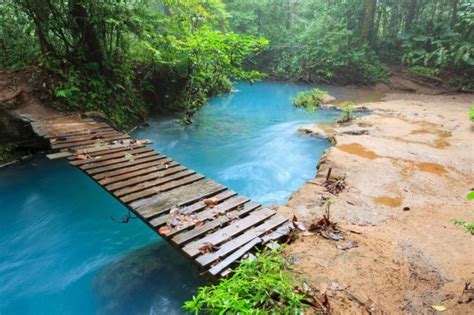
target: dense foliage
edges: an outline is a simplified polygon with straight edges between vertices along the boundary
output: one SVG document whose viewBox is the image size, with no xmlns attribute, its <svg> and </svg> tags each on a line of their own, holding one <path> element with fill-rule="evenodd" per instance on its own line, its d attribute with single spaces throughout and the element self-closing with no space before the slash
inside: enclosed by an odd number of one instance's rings
<svg viewBox="0 0 474 315">
<path fill-rule="evenodd" d="M 234 30 L 268 38 L 271 43 L 270 49 L 259 57 L 259 67 L 279 78 L 308 81 L 327 81 L 343 83 L 370 84 L 383 79 L 388 72 L 380 61 L 392 65 L 402 63 L 415 69 L 425 68 L 433 75 L 438 74 L 447 75 L 453 78 L 453 84 L 466 86 L 472 88 L 474 73 L 474 4 L 468 0 L 335 0 L 331 1 L 321 0 L 314 1 L 294 0 L 224 0 L 232 17 L 230 21 Z"/>
<path fill-rule="evenodd" d="M 292 281 L 285 270 L 286 262 L 276 251 L 268 251 L 258 254 L 255 260 L 248 259 L 243 261 L 235 271 L 232 277 L 228 279 L 222 279 L 217 285 L 205 286 L 200 288 L 198 294 L 191 300 L 185 303 L 184 307 L 187 311 L 197 314 L 300 314 L 304 307 L 303 303 L 304 295 L 295 293 L 294 286 Z"/>
<path fill-rule="evenodd" d="M 224 7 L 219 0 L 200 1 L 194 0 L 179 1 L 171 0 L 106 0 L 102 1 L 84 0 L 62 0 L 58 1 L 40 0 L 3 1 L 0 5 L 2 25 L 0 32 L 2 54 L 0 58 L 3 67 L 16 68 L 35 63 L 41 71 L 40 82 L 51 99 L 60 108 L 71 110 L 98 110 L 106 114 L 122 127 L 130 127 L 147 113 L 146 103 L 184 111 L 189 114 L 201 106 L 207 97 L 229 88 L 229 80 L 254 79 L 261 77 L 257 71 L 244 71 L 242 65 L 246 58 L 259 52 L 267 43 L 263 38 L 236 34 L 228 30 Z"/>
</svg>

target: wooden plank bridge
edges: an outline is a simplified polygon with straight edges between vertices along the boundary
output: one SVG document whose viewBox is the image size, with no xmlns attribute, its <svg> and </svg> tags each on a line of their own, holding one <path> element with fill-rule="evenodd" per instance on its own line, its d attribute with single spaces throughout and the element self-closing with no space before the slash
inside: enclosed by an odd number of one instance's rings
<svg viewBox="0 0 474 315">
<path fill-rule="evenodd" d="M 241 259 L 253 257 L 252 253 L 256 248 L 287 236 L 293 225 L 287 218 L 268 208 L 262 208 L 260 204 L 238 194 L 192 170 L 185 167 L 147 146 L 148 141 L 139 141 L 132 139 L 129 135 L 115 130 L 107 124 L 77 115 L 58 115 L 43 117 L 23 117 L 29 120 L 35 132 L 40 136 L 48 139 L 52 149 L 58 152 L 49 156 L 68 158 L 71 165 L 79 168 L 173 246 L 181 253 L 193 261 L 207 274 L 214 278 L 228 275 L 233 265 Z"/>
</svg>

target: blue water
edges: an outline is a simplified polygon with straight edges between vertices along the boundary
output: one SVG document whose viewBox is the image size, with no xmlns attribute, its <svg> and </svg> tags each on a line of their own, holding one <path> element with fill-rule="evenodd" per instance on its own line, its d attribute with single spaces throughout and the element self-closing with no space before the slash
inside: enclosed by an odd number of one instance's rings
<svg viewBox="0 0 474 315">
<path fill-rule="evenodd" d="M 40 158 L 0 171 L 0 315 L 35 314 L 180 314 L 182 302 L 190 297 L 204 280 L 190 264 L 137 219 L 125 224 L 115 223 L 111 218 L 121 219 L 128 212 L 123 206 L 77 169 L 70 167 L 65 161 Z M 329 111 L 322 111 L 312 114 L 292 108 L 288 99 L 307 86 L 268 82 L 253 85 L 237 84 L 238 92 L 213 99 L 197 116 L 194 125 L 184 128 L 172 118 L 151 118 L 149 127 L 137 131 L 136 137 L 154 139 L 153 146 L 186 165 L 263 203 L 281 203 L 306 180 L 314 176 L 317 161 L 328 144 L 324 141 L 295 133 L 298 126 L 305 123 L 332 121 L 337 113 Z"/>
<path fill-rule="evenodd" d="M 333 122 L 340 113 L 336 110 L 320 110 L 312 113 L 292 107 L 290 99 L 300 91 L 311 87 L 304 85 L 267 81 L 254 84 L 242 83 L 235 84 L 236 92 L 212 99 L 195 117 L 192 125 L 185 127 L 172 117 L 157 117 L 149 120 L 149 126 L 134 133 L 135 138 L 152 139 L 154 148 L 192 169 L 196 170 L 236 191 L 264 204 L 285 203 L 291 194 L 295 191 L 306 181 L 315 175 L 317 162 L 329 143 L 324 140 L 298 134 L 297 129 L 304 124 Z M 346 96 L 340 88 L 324 87 L 331 90 L 331 94 L 338 96 Z"/>
</svg>

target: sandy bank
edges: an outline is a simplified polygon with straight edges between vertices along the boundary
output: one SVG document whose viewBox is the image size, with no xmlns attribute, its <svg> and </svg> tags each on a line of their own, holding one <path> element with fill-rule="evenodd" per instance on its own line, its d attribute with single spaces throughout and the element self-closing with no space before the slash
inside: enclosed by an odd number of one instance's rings
<svg viewBox="0 0 474 315">
<path fill-rule="evenodd" d="M 318 176 L 294 193 L 286 207 L 281 207 L 281 211 L 296 215 L 299 220 L 309 224 L 322 216 L 326 200 L 332 200 L 331 217 L 346 230 L 346 240 L 357 240 L 358 247 L 347 250 L 336 249 L 336 243 L 316 235 L 301 235 L 285 251 L 295 263 L 292 267 L 297 275 L 312 286 L 327 292 L 335 314 L 376 312 L 423 314 L 433 313 L 432 305 L 443 305 L 449 314 L 474 314 L 474 302 L 459 304 L 458 301 L 466 281 L 474 281 L 474 237 L 452 222 L 452 217 L 472 221 L 474 204 L 467 201 L 465 196 L 474 185 L 474 137 L 473 124 L 468 120 L 467 111 L 474 102 L 474 95 L 465 94 L 445 95 L 389 94 L 384 102 L 366 104 L 373 114 L 356 119 L 347 126 L 318 126 L 313 130 L 335 139 L 336 145 L 329 149 L 321 161 Z M 333 175 L 345 178 L 346 188 L 337 195 L 330 194 L 323 185 L 329 167 Z"/>
</svg>

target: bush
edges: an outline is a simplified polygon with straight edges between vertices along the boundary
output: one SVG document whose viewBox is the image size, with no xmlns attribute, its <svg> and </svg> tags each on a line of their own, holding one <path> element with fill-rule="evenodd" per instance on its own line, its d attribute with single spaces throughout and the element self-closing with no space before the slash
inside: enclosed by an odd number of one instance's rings
<svg viewBox="0 0 474 315">
<path fill-rule="evenodd" d="M 292 281 L 285 269 L 287 264 L 285 260 L 279 256 L 279 251 L 265 251 L 257 255 L 255 260 L 244 260 L 235 271 L 234 275 L 228 279 L 223 279 L 216 285 L 207 286 L 199 288 L 199 292 L 192 300 L 185 302 L 184 309 L 195 314 L 294 314 L 301 313 L 304 307 L 302 302 L 305 296 L 294 292 L 294 286 Z"/>
<path fill-rule="evenodd" d="M 295 107 L 304 108 L 310 112 L 314 112 L 323 102 L 324 97 L 328 96 L 328 92 L 315 88 L 308 91 L 299 92 L 293 100 L 293 104 Z"/>
</svg>

